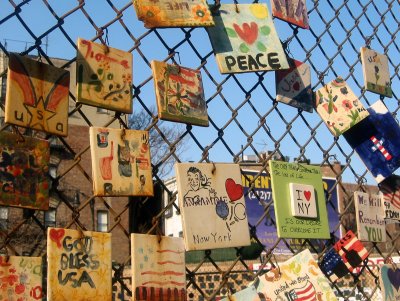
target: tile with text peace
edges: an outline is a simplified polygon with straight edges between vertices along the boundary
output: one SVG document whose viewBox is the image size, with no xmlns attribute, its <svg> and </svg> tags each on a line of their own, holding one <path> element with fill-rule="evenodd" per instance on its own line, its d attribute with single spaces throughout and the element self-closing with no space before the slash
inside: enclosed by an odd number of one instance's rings
<svg viewBox="0 0 400 301">
<path fill-rule="evenodd" d="M 208 27 L 207 29 L 216 58 L 220 72 L 224 74 L 227 73 L 236 73 L 286 69 L 289 67 L 283 48 L 276 31 L 266 3 L 254 3 L 252 4 L 222 4 L 218 10 L 212 13 L 215 23 L 215 27 Z"/>
</svg>

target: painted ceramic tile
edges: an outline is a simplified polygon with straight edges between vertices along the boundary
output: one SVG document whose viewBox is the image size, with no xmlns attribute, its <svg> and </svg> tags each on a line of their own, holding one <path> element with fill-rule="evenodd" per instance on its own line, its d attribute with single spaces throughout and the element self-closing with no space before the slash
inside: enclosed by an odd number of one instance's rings
<svg viewBox="0 0 400 301">
<path fill-rule="evenodd" d="M 42 210 L 47 210 L 49 205 L 49 180 L 47 176 L 50 156 L 49 144 L 47 140 L 38 139 L 30 137 L 24 137 L 8 132 L 2 131 L 0 135 L 0 205 L 14 206 Z"/>
<path fill-rule="evenodd" d="M 288 300 L 292 301 L 299 300 L 316 300 L 333 301 L 337 299 L 328 281 L 319 268 L 317 263 L 308 249 L 307 249 L 294 256 L 285 262 L 279 264 L 279 269 L 277 268 L 273 269 L 259 278 L 257 290 L 264 299 L 260 299 L 273 301 L 284 300 Z"/>
<path fill-rule="evenodd" d="M 176 301 L 186 301 L 186 288 L 185 251 L 183 239 L 175 237 L 159 237 L 155 235 L 137 234 L 131 234 L 131 238 L 132 252 L 131 256 L 132 260 L 132 266 L 133 300 L 140 301 L 172 300 Z"/>
<path fill-rule="evenodd" d="M 72 300 L 76 301 L 95 300 L 112 300 L 111 281 L 111 233 L 92 232 L 88 231 L 81 232 L 76 230 L 57 228 L 48 228 L 47 247 L 47 259 L 48 263 L 47 276 L 47 301 Z"/>
<path fill-rule="evenodd" d="M 365 47 L 361 47 L 360 51 L 361 53 L 361 59 L 363 68 L 364 82 L 366 90 L 374 92 L 378 94 L 384 95 L 388 97 L 392 97 L 391 81 L 390 76 L 389 70 L 388 59 L 386 55 L 378 53 L 375 50 L 369 49 Z"/>
<path fill-rule="evenodd" d="M 250 245 L 250 240 L 248 223 L 247 218 L 239 165 L 235 164 L 185 163 L 180 163 L 175 165 L 179 195 L 179 204 L 181 212 L 186 250 L 198 250 L 244 246 Z"/>
<path fill-rule="evenodd" d="M 400 176 L 393 176 L 390 178 L 395 178 L 393 185 L 386 185 L 386 181 L 382 182 L 380 186 L 380 189 L 383 195 L 384 208 L 385 212 L 385 219 L 389 222 L 400 223 Z"/>
<path fill-rule="evenodd" d="M 363 119 L 368 116 L 368 113 L 351 89 L 340 76 L 317 91 L 316 96 L 316 109 L 318 113 L 328 127 L 332 134 L 337 137 L 352 127 Z"/>
<path fill-rule="evenodd" d="M 342 257 L 333 249 L 332 249 L 326 253 L 322 259 L 322 260 L 319 265 L 321 269 L 322 272 L 333 282 L 345 276 L 349 273 L 349 270 L 343 261 Z"/>
<path fill-rule="evenodd" d="M 318 216 L 316 200 L 315 196 L 314 187 L 311 185 L 294 183 L 290 183 L 289 188 L 291 204 L 291 211 L 292 215 L 296 217 L 315 218 Z"/>
<path fill-rule="evenodd" d="M 383 301 L 395 301 L 400 300 L 400 269 L 396 268 L 392 265 L 382 265 L 380 269 L 379 279 L 380 281 L 380 286 L 382 293 Z"/>
<path fill-rule="evenodd" d="M 42 257 L 30 257 L 10 256 L 7 258 L 1 255 L 0 260 L 0 300 L 14 301 L 37 300 L 42 300 L 45 294 L 42 287 Z"/>
<path fill-rule="evenodd" d="M 308 64 L 296 60 L 288 59 L 290 68 L 286 70 L 278 70 L 275 72 L 276 84 L 276 100 L 311 113 L 313 112 L 313 94 L 311 88 L 311 77 L 310 68 Z"/>
<path fill-rule="evenodd" d="M 173 121 L 202 126 L 208 126 L 209 122 L 208 123 L 207 107 L 205 99 L 201 75 L 200 71 L 187 68 L 158 61 L 153 61 L 151 63 L 156 94 L 158 113 L 160 119 Z"/>
<path fill-rule="evenodd" d="M 95 127 L 90 127 L 90 140 L 92 164 L 93 182 L 93 188 L 96 196 L 153 196 L 152 170 L 150 156 L 149 134 L 147 131 L 135 130 L 126 130 Z"/>
<path fill-rule="evenodd" d="M 354 200 L 356 213 L 355 213 L 357 224 L 358 233 L 358 237 L 361 241 L 384 242 L 386 241 L 386 230 L 384 216 L 384 210 L 382 196 L 377 194 L 372 194 L 370 195 L 367 193 L 356 191 L 354 193 Z"/>
<path fill-rule="evenodd" d="M 330 235 L 325 196 L 320 168 L 315 166 L 298 163 L 291 163 L 280 161 L 271 161 L 269 163 L 271 178 L 272 192 L 275 210 L 278 237 L 283 238 L 314 238 L 329 239 Z M 289 184 L 295 182 L 299 184 L 311 185 L 314 189 L 314 194 L 316 202 L 317 214 L 316 218 L 293 217 L 292 212 L 290 198 L 290 189 Z M 309 209 L 304 204 L 303 209 L 305 212 Z"/>
<path fill-rule="evenodd" d="M 133 2 L 138 19 L 144 22 L 144 26 L 147 28 L 168 27 L 200 27 L 213 26 L 214 22 L 211 16 L 211 13 L 205 0 L 177 0 L 173 1 L 167 0 L 133 0 Z"/>
<path fill-rule="evenodd" d="M 386 107 L 382 101 L 378 101 L 368 108 L 369 116 L 343 135 L 349 144 L 356 152 L 378 183 L 391 176 L 394 171 L 400 167 L 400 128 L 398 124 Z"/>
<path fill-rule="evenodd" d="M 106 46 L 102 44 L 92 42 L 88 40 L 78 39 L 77 66 L 77 101 L 80 103 L 126 113 L 132 113 L 132 54 L 124 51 Z"/>
<path fill-rule="evenodd" d="M 309 28 L 308 13 L 307 14 L 306 1 L 304 0 L 271 0 L 272 13 L 274 17 L 276 17 L 287 22 L 301 27 L 307 29 Z"/>
<path fill-rule="evenodd" d="M 361 242 L 355 235 L 352 231 L 348 231 L 345 236 L 340 239 L 334 246 L 335 249 L 342 258 L 343 261 L 347 267 L 350 272 L 353 272 L 355 268 L 362 264 L 363 260 L 365 260 L 368 256 L 368 252 L 364 246 Z"/>
<path fill-rule="evenodd" d="M 218 11 L 213 14 L 215 26 L 207 28 L 208 33 L 213 47 L 217 62 L 221 73 L 235 73 L 285 69 L 289 68 L 287 60 L 266 4 L 256 3 L 251 4 L 222 4 Z"/>
<path fill-rule="evenodd" d="M 5 122 L 19 126 L 31 128 L 62 136 L 67 136 L 69 89 L 70 76 L 68 71 L 24 57 L 10 53 L 7 80 L 7 86 L 5 110 Z"/>
<path fill-rule="evenodd" d="M 221 299 L 221 301 L 261 301 L 260 297 L 259 297 L 255 286 L 251 285 L 251 286 L 240 291 L 234 294 L 233 294 L 226 298 Z"/>
</svg>

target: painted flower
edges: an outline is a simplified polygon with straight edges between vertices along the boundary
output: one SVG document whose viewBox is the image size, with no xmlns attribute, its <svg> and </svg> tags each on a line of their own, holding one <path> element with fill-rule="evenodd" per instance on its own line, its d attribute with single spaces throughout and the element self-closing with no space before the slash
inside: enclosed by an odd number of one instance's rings
<svg viewBox="0 0 400 301">
<path fill-rule="evenodd" d="M 196 5 L 196 6 L 192 8 L 192 12 L 195 19 L 199 21 L 206 21 L 210 20 L 210 14 L 206 7 L 202 5 Z"/>
<path fill-rule="evenodd" d="M 349 93 L 347 87 L 347 86 L 340 88 L 341 93 L 345 95 L 347 95 Z"/>
<path fill-rule="evenodd" d="M 351 110 L 353 107 L 353 106 L 350 100 L 343 100 L 342 103 L 342 107 L 347 111 Z"/>
</svg>

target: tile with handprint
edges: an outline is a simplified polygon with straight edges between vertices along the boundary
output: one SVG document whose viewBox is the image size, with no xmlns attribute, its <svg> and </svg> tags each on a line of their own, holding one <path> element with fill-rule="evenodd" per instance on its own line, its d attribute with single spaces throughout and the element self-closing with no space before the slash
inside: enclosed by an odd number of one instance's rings
<svg viewBox="0 0 400 301">
<path fill-rule="evenodd" d="M 344 80 L 340 77 L 337 78 L 318 90 L 315 96 L 316 101 L 315 105 L 318 113 L 325 123 L 332 134 L 337 137 L 349 129 L 369 115 L 368 111 L 364 107 L 360 101 Z"/>
<path fill-rule="evenodd" d="M 361 53 L 361 59 L 363 68 L 364 82 L 366 90 L 389 97 L 392 97 L 391 81 L 390 76 L 389 70 L 388 59 L 386 55 L 378 53 L 374 50 L 365 47 L 361 47 L 360 51 Z"/>
<path fill-rule="evenodd" d="M 138 19 L 144 22 L 144 26 L 147 28 L 180 27 L 200 27 L 213 26 L 214 23 L 206 0 L 158 0 L 133 0 L 133 3 Z"/>
<path fill-rule="evenodd" d="M 82 39 L 78 39 L 77 68 L 77 102 L 89 105 L 121 112 L 126 113 L 132 113 L 132 54 L 121 50 L 87 40 Z"/>
<path fill-rule="evenodd" d="M 274 17 L 278 18 L 289 23 L 296 25 L 305 29 L 309 29 L 308 15 L 306 5 L 306 0 L 271 0 L 272 13 Z"/>
<path fill-rule="evenodd" d="M 213 15 L 215 26 L 207 28 L 208 33 L 211 41 L 219 68 L 220 73 L 237 73 L 263 71 L 285 69 L 289 67 L 282 45 L 276 32 L 273 22 L 266 4 L 258 3 L 251 4 L 222 4 L 218 10 L 213 11 Z"/>
<path fill-rule="evenodd" d="M 92 163 L 93 187 L 95 196 L 153 196 L 152 172 L 150 156 L 150 152 L 149 135 L 148 131 L 91 127 L 90 130 L 90 143 Z"/>
</svg>

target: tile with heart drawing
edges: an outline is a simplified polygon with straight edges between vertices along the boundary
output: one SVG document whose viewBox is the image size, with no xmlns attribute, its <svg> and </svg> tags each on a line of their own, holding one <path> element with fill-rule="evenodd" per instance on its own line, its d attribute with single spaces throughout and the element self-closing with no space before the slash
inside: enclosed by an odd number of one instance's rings
<svg viewBox="0 0 400 301">
<path fill-rule="evenodd" d="M 400 300 L 400 270 L 392 265 L 386 264 L 381 266 L 379 277 L 383 300 L 388 301 L 393 301 Z"/>
<path fill-rule="evenodd" d="M 47 233 L 47 301 L 72 300 L 76 301 L 93 300 L 112 300 L 111 261 L 111 233 L 106 233 L 59 228 L 48 228 Z"/>
<path fill-rule="evenodd" d="M 291 163 L 280 161 L 272 161 L 269 162 L 271 180 L 271 184 L 276 220 L 278 237 L 283 238 L 299 238 L 330 239 L 329 223 L 321 171 L 319 167 L 300 163 Z M 303 205 L 301 214 L 298 214 L 300 210 L 293 211 L 294 201 L 298 203 L 297 199 L 301 199 Z M 312 201 L 313 199 L 315 203 L 315 207 L 311 209 L 312 218 L 307 212 L 306 204 Z M 290 183 L 299 185 L 300 186 L 292 185 L 292 198 L 291 200 Z M 295 205 L 299 208 L 301 206 Z"/>
<path fill-rule="evenodd" d="M 199 250 L 219 248 L 234 247 L 250 245 L 250 237 L 244 197 L 243 196 L 243 187 L 241 183 L 241 175 L 239 165 L 235 164 L 221 163 L 214 164 L 206 163 L 177 163 L 175 167 L 178 189 L 178 198 L 183 227 L 183 231 L 186 250 Z"/>
<path fill-rule="evenodd" d="M 288 59 L 290 68 L 286 70 L 278 70 L 275 72 L 276 92 L 276 100 L 296 108 L 298 108 L 311 113 L 313 112 L 313 95 L 311 87 L 311 79 L 310 66 L 307 64 L 297 60 L 292 59 Z"/>
<path fill-rule="evenodd" d="M 290 191 L 291 203 L 292 215 L 297 217 L 316 218 L 317 216 L 317 209 L 315 197 L 314 188 L 312 185 L 294 183 L 290 183 L 289 186 Z"/>
<path fill-rule="evenodd" d="M 284 52 L 267 5 L 263 3 L 254 3 L 250 4 L 223 4 L 213 14 L 215 26 L 206 28 L 212 45 L 220 72 L 224 74 L 229 73 L 237 73 L 287 69 L 289 66 Z"/>
</svg>

